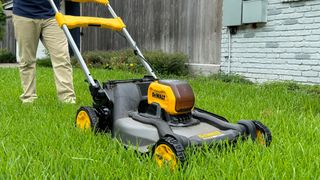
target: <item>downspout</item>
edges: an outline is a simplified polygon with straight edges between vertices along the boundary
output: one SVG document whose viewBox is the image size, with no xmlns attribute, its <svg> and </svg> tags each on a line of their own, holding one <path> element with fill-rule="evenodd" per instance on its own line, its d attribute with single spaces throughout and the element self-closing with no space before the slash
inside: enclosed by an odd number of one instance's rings
<svg viewBox="0 0 320 180">
<path fill-rule="evenodd" d="M 231 36 L 232 36 L 230 27 L 228 27 L 228 59 L 227 57 L 228 63 L 228 74 L 232 73 L 231 72 Z"/>
</svg>

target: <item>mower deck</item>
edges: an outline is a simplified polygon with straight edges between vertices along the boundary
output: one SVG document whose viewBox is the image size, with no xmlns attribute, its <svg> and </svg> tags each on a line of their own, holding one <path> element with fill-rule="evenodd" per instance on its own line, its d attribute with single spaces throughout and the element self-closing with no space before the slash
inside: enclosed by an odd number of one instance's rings
<svg viewBox="0 0 320 180">
<path fill-rule="evenodd" d="M 126 146 L 130 146 L 143 153 L 147 152 L 162 138 L 168 136 L 174 137 L 184 147 L 197 145 L 220 143 L 224 141 L 233 143 L 240 138 L 246 138 L 251 137 L 254 141 L 257 137 L 254 121 L 240 121 L 236 124 L 229 123 L 226 119 L 218 115 L 196 108 L 191 111 L 191 118 L 179 122 L 174 124 L 166 120 L 163 110 L 158 106 L 151 105 L 147 103 L 147 94 L 148 88 L 151 82 L 156 81 L 151 77 L 146 77 L 142 79 L 138 79 L 119 81 L 109 81 L 103 84 L 104 89 L 110 99 L 109 107 L 100 104 L 99 101 L 94 103 L 93 107 L 99 119 L 92 127 L 102 130 L 109 129 L 114 137 L 121 141 Z M 107 118 L 104 111 L 110 112 Z"/>
</svg>

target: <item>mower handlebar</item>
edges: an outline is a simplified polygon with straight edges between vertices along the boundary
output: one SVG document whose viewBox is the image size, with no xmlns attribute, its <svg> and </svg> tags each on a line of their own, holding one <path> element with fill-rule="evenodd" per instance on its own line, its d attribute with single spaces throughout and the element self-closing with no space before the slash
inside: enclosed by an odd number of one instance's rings
<svg viewBox="0 0 320 180">
<path fill-rule="evenodd" d="M 69 0 L 67 1 L 76 2 L 82 3 L 89 2 L 93 2 L 105 5 L 108 5 L 109 4 L 109 0 Z"/>
</svg>

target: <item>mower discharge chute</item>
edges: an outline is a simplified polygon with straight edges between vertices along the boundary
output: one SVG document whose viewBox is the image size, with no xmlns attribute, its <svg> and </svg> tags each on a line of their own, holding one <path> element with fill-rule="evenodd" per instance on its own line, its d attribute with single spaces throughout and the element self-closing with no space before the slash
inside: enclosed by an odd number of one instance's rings
<svg viewBox="0 0 320 180">
<path fill-rule="evenodd" d="M 272 138 L 271 133 L 268 128 L 258 121 L 245 120 L 241 120 L 236 124 L 229 123 L 226 119 L 220 116 L 194 107 L 195 99 L 192 89 L 187 82 L 176 80 L 159 80 L 128 32 L 124 23 L 116 14 L 110 5 L 108 0 L 71 0 L 74 2 L 95 2 L 107 6 L 113 18 L 79 17 L 71 16 L 67 16 L 60 13 L 52 0 L 49 0 L 56 13 L 56 18 L 59 25 L 64 31 L 73 50 L 90 85 L 89 87 L 93 100 L 93 107 L 80 107 L 76 116 L 76 127 L 83 129 L 89 129 L 100 130 L 112 133 L 112 137 L 116 138 L 126 146 L 136 148 L 141 152 L 148 152 L 152 149 L 153 156 L 159 166 L 169 163 L 172 169 L 185 161 L 184 148 L 191 146 L 200 146 L 206 144 L 217 144 L 224 141 L 232 143 L 240 139 L 245 139 L 250 138 L 259 142 L 267 146 L 270 145 Z M 96 80 L 93 79 L 70 33 L 68 28 L 81 27 L 86 27 L 93 26 L 111 29 L 123 33 L 133 49 L 135 54 L 146 69 L 149 74 L 141 79 L 137 79 L 113 81 L 108 81 L 101 84 Z"/>
</svg>

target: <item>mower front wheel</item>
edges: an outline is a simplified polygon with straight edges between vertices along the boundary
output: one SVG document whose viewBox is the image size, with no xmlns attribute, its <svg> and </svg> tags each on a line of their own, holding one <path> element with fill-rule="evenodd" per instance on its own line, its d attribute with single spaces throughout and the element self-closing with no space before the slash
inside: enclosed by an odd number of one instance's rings
<svg viewBox="0 0 320 180">
<path fill-rule="evenodd" d="M 250 136 L 252 140 L 257 142 L 265 146 L 270 146 L 272 139 L 271 131 L 264 125 L 260 122 L 255 120 L 241 120 L 237 123 L 245 127 L 246 131 L 245 132 L 246 137 Z"/>
<path fill-rule="evenodd" d="M 255 124 L 256 130 L 256 141 L 263 145 L 267 146 L 271 146 L 270 145 L 272 141 L 272 135 L 270 130 L 264 125 L 261 122 L 257 121 L 251 121 Z"/>
<path fill-rule="evenodd" d="M 75 124 L 76 127 L 82 130 L 96 130 L 98 123 L 98 117 L 97 113 L 95 109 L 91 107 L 80 107 L 77 112 Z"/>
<path fill-rule="evenodd" d="M 160 139 L 156 144 L 153 149 L 153 157 L 158 165 L 160 167 L 164 167 L 162 166 L 167 165 L 169 166 L 171 170 L 176 170 L 179 166 L 180 163 L 182 166 L 185 161 L 184 147 L 183 146 L 177 139 L 171 136 L 164 136 L 166 137 Z"/>
</svg>

